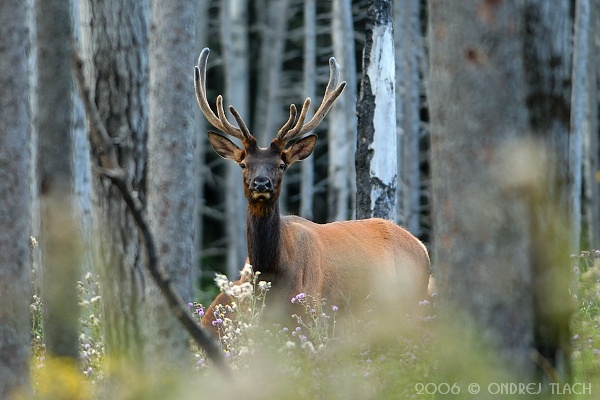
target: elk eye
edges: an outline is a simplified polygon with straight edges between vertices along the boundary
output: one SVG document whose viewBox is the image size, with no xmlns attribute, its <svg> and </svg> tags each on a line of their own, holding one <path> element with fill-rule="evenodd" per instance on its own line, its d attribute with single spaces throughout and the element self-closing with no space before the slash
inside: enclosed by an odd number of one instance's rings
<svg viewBox="0 0 600 400">
<path fill-rule="evenodd" d="M 240 162 L 239 165 L 241 169 L 245 169 L 246 168 L 246 164 L 244 162 Z"/>
<path fill-rule="evenodd" d="M 279 166 L 279 168 L 281 171 L 285 171 L 286 167 L 286 164 L 285 163 L 281 163 Z"/>
</svg>

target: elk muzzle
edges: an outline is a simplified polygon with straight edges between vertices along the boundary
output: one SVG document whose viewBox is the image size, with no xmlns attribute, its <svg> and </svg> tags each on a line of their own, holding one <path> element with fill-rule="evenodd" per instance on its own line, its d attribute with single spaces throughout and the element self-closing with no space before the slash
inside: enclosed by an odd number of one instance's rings
<svg viewBox="0 0 600 400">
<path fill-rule="evenodd" d="M 266 200 L 270 198 L 273 192 L 273 186 L 270 179 L 266 176 L 262 175 L 254 178 L 251 184 L 250 190 L 252 198 L 256 200 L 264 199 Z"/>
</svg>

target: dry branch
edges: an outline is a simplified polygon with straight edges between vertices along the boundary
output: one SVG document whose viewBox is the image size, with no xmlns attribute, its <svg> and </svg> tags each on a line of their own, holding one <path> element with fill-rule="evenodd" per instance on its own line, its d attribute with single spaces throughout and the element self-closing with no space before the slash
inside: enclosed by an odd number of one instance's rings
<svg viewBox="0 0 600 400">
<path fill-rule="evenodd" d="M 193 320 L 183 300 L 177 292 L 171 280 L 160 265 L 157 255 L 154 239 L 144 215 L 142 206 L 138 198 L 136 197 L 124 170 L 120 167 L 113 141 L 102 121 L 98 110 L 92 98 L 83 73 L 83 62 L 77 51 L 73 51 L 73 65 L 75 77 L 89 122 L 89 139 L 100 151 L 99 164 L 95 170 L 109 179 L 114 186 L 118 189 L 142 235 L 147 253 L 147 267 L 151 275 L 164 297 L 171 311 L 201 348 L 220 370 L 227 374 L 231 373 L 224 359 L 222 350 L 215 340 L 201 327 Z"/>
</svg>

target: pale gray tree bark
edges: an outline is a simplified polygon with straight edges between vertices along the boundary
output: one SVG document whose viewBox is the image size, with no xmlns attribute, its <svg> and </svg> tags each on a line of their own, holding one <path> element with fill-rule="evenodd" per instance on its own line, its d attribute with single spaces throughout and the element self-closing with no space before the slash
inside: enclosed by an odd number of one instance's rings
<svg viewBox="0 0 600 400">
<path fill-rule="evenodd" d="M 306 96 L 315 99 L 316 85 L 315 77 L 316 75 L 316 31 L 317 27 L 316 14 L 316 0 L 308 0 L 304 2 L 304 40 L 303 63 L 303 91 Z M 301 163 L 300 211 L 300 216 L 307 219 L 312 220 L 313 216 L 314 174 L 314 157 L 312 154 Z M 312 109 L 307 116 L 307 120 L 311 119 L 313 114 Z"/>
<path fill-rule="evenodd" d="M 44 336 L 47 352 L 53 356 L 77 359 L 79 354 L 78 325 L 79 314 L 77 284 L 79 278 L 80 246 L 76 220 L 77 214 L 73 212 L 76 203 L 73 182 L 73 142 L 72 127 L 73 105 L 73 82 L 71 70 L 72 29 L 71 5 L 67 2 L 59 1 L 41 1 L 36 3 L 37 56 L 37 82 L 35 126 L 38 136 L 38 157 L 41 215 L 41 244 L 43 272 Z"/>
<path fill-rule="evenodd" d="M 81 0 L 82 52 L 85 67 L 86 80 L 92 92 L 103 123 L 117 145 L 118 160 L 142 205 L 146 203 L 146 139 L 148 112 L 147 98 L 148 88 L 148 48 L 149 4 L 148 0 L 113 3 L 96 0 Z M 145 312 L 145 287 L 149 278 L 146 272 L 140 234 L 119 193 L 106 177 L 95 173 L 94 180 L 95 220 L 98 226 L 99 244 L 97 259 L 98 272 L 101 276 L 106 346 L 110 361 L 116 363 L 134 364 L 143 362 L 143 349 L 147 339 L 143 329 L 147 316 Z M 93 158 L 96 164 L 102 155 L 92 147 Z"/>
<path fill-rule="evenodd" d="M 396 121 L 395 90 L 395 67 L 391 1 L 381 0 L 371 0 L 368 6 L 366 28 L 366 39 L 363 55 L 363 72 L 357 109 L 358 115 L 358 131 L 356 161 L 357 187 L 357 218 L 379 217 L 395 221 L 397 216 L 396 194 L 397 176 L 397 138 L 395 126 Z"/>
<path fill-rule="evenodd" d="M 600 197 L 600 143 L 598 106 L 600 89 L 599 82 L 600 67 L 598 65 L 598 51 L 600 51 L 600 23 L 599 0 L 592 0 L 590 10 L 589 43 L 587 69 L 586 75 L 588 80 L 586 85 L 585 124 L 583 143 L 584 150 L 583 155 L 584 172 L 583 183 L 584 192 L 582 201 L 582 205 L 588 241 L 587 246 L 591 249 L 600 249 L 600 201 L 597 201 Z"/>
<path fill-rule="evenodd" d="M 431 154 L 435 268 L 440 300 L 445 352 L 440 357 L 441 375 L 454 381 L 498 379 L 499 375 L 516 382 L 552 381 L 569 378 L 569 248 L 568 198 L 570 190 L 567 178 L 569 130 L 570 16 L 569 1 L 546 2 L 537 0 L 481 3 L 477 0 L 454 2 L 436 0 L 429 3 L 430 89 L 428 96 L 431 116 Z M 458 376 L 457 360 L 466 365 L 459 370 L 479 371 L 477 376 Z M 468 356 L 475 348 L 480 350 L 475 358 Z"/>
<path fill-rule="evenodd" d="M 356 116 L 356 74 L 354 36 L 354 30 L 352 16 L 352 2 L 348 0 L 334 0 L 332 4 L 332 32 L 333 52 L 336 59 L 341 68 L 342 79 L 349 82 L 343 95 L 339 97 L 330 111 L 328 119 L 328 200 L 329 220 L 346 220 L 352 217 L 354 213 L 354 201 L 356 194 L 356 177 L 354 161 L 356 146 L 357 121 Z"/>
<path fill-rule="evenodd" d="M 589 58 L 590 32 L 590 0 L 577 0 L 575 10 L 575 17 L 573 47 L 573 60 L 571 102 L 571 116 L 570 123 L 571 132 L 569 146 L 569 180 L 571 184 L 570 202 L 571 218 L 571 252 L 578 255 L 580 251 L 581 225 L 583 174 L 583 141 L 586 116 L 586 100 L 587 86 L 591 83 L 587 67 Z"/>
<path fill-rule="evenodd" d="M 193 282 L 196 283 L 203 270 L 202 260 L 203 252 L 203 212 L 205 205 L 204 193 L 205 175 L 208 171 L 205 162 L 206 132 L 208 128 L 206 119 L 198 107 L 194 107 L 195 150 L 194 161 L 194 169 L 195 197 L 196 201 L 194 211 L 195 237 L 194 247 L 192 272 Z M 195 12 L 196 18 L 196 38 L 194 42 L 196 45 L 192 54 L 200 53 L 200 49 L 208 46 L 207 38 L 209 30 L 208 1 L 201 1 L 197 3 Z"/>
<path fill-rule="evenodd" d="M 417 237 L 421 235 L 420 219 L 421 209 L 420 205 L 421 187 L 420 169 L 421 153 L 419 144 L 422 133 L 422 126 L 420 116 L 421 70 L 419 61 L 425 57 L 420 13 L 421 0 L 399 0 L 393 1 L 396 74 L 396 128 L 398 135 L 398 174 L 399 180 L 398 189 L 399 213 L 398 220 L 403 226 Z"/>
<path fill-rule="evenodd" d="M 221 39 L 225 73 L 225 107 L 232 104 L 244 119 L 249 117 L 249 100 L 248 96 L 249 88 L 249 66 L 247 31 L 247 0 L 221 0 Z M 243 195 L 241 169 L 234 163 L 226 162 L 226 192 L 225 224 L 227 237 L 227 275 L 232 279 L 237 279 L 246 258 L 246 237 L 245 232 L 246 210 L 245 199 Z M 233 117 L 228 112 L 230 121 L 234 121 Z"/>
<path fill-rule="evenodd" d="M 288 0 L 271 0 L 261 5 L 256 1 L 257 12 L 261 21 L 260 26 L 262 36 L 258 72 L 256 102 L 254 113 L 254 131 L 260 146 L 267 146 L 275 136 L 278 130 L 287 116 L 283 114 L 280 99 L 282 65 L 285 48 L 285 42 L 287 26 Z M 280 205 L 285 207 L 285 203 Z"/>
<path fill-rule="evenodd" d="M 29 99 L 30 83 L 29 50 L 30 46 L 29 27 L 29 2 L 18 0 L 0 1 L 0 107 L 0 172 L 2 176 L 0 180 L 0 302 L 2 310 L 0 314 L 0 398 L 11 398 L 18 393 L 25 395 L 29 394 L 30 370 L 30 314 L 29 307 L 31 296 L 31 263 L 29 243 L 31 220 L 30 171 L 32 160 L 30 144 L 31 134 L 31 116 Z"/>
<path fill-rule="evenodd" d="M 190 72 L 195 60 L 194 47 L 196 5 L 186 0 L 164 2 L 155 0 L 152 4 L 152 25 L 149 50 L 148 149 L 147 186 L 147 214 L 161 264 L 186 304 L 192 301 L 192 269 L 194 238 L 194 226 L 193 222 L 195 199 L 193 167 L 194 159 L 193 101 L 194 93 L 190 78 Z M 189 356 L 188 334 L 174 316 L 157 286 L 153 282 L 146 285 L 148 311 L 148 329 L 152 337 L 150 342 L 148 355 L 158 363 L 153 366 L 182 367 Z"/>
</svg>

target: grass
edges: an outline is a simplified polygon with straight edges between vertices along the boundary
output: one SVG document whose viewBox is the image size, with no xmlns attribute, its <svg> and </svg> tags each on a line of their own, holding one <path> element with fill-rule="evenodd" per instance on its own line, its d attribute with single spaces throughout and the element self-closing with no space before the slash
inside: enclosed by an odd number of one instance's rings
<svg viewBox="0 0 600 400">
<path fill-rule="evenodd" d="M 291 300 L 302 305 L 303 315 L 291 315 L 288 326 L 273 326 L 266 330 L 259 323 L 269 287 L 255 275 L 250 285 L 236 292 L 236 324 L 231 318 L 231 309 L 220 310 L 219 319 L 224 328 L 223 345 L 235 378 L 226 380 L 210 367 L 201 351 L 193 346 L 194 362 L 175 373 L 149 377 L 137 370 L 107 371 L 105 351 L 102 338 L 101 300 L 97 280 L 91 273 L 79 283 L 82 313 L 80 342 L 81 354 L 79 366 L 63 361 L 45 359 L 42 327 L 43 309 L 40 299 L 35 294 L 32 304 L 32 373 L 36 399 L 85 399 L 106 398 L 106 385 L 111 381 L 111 399 L 187 399 L 214 396 L 225 399 L 242 397 L 250 399 L 385 399 L 434 398 L 433 391 L 445 391 L 452 395 L 456 387 L 436 380 L 438 364 L 433 333 L 436 322 L 435 305 L 427 301 L 421 302 L 418 316 L 401 316 L 401 323 L 381 329 L 371 322 L 353 321 L 350 330 L 346 325 L 343 336 L 339 335 L 341 321 L 336 306 L 322 299 L 315 299 L 300 293 Z M 591 394 L 571 397 L 594 398 L 600 391 L 600 251 L 588 251 L 576 256 L 579 266 L 576 270 L 578 279 L 577 310 L 572 319 L 572 339 L 574 376 L 573 383 L 591 384 Z M 199 320 L 205 309 L 199 303 L 192 303 L 189 311 Z M 221 276 L 219 281 L 223 290 L 232 290 L 230 282 Z"/>
</svg>

